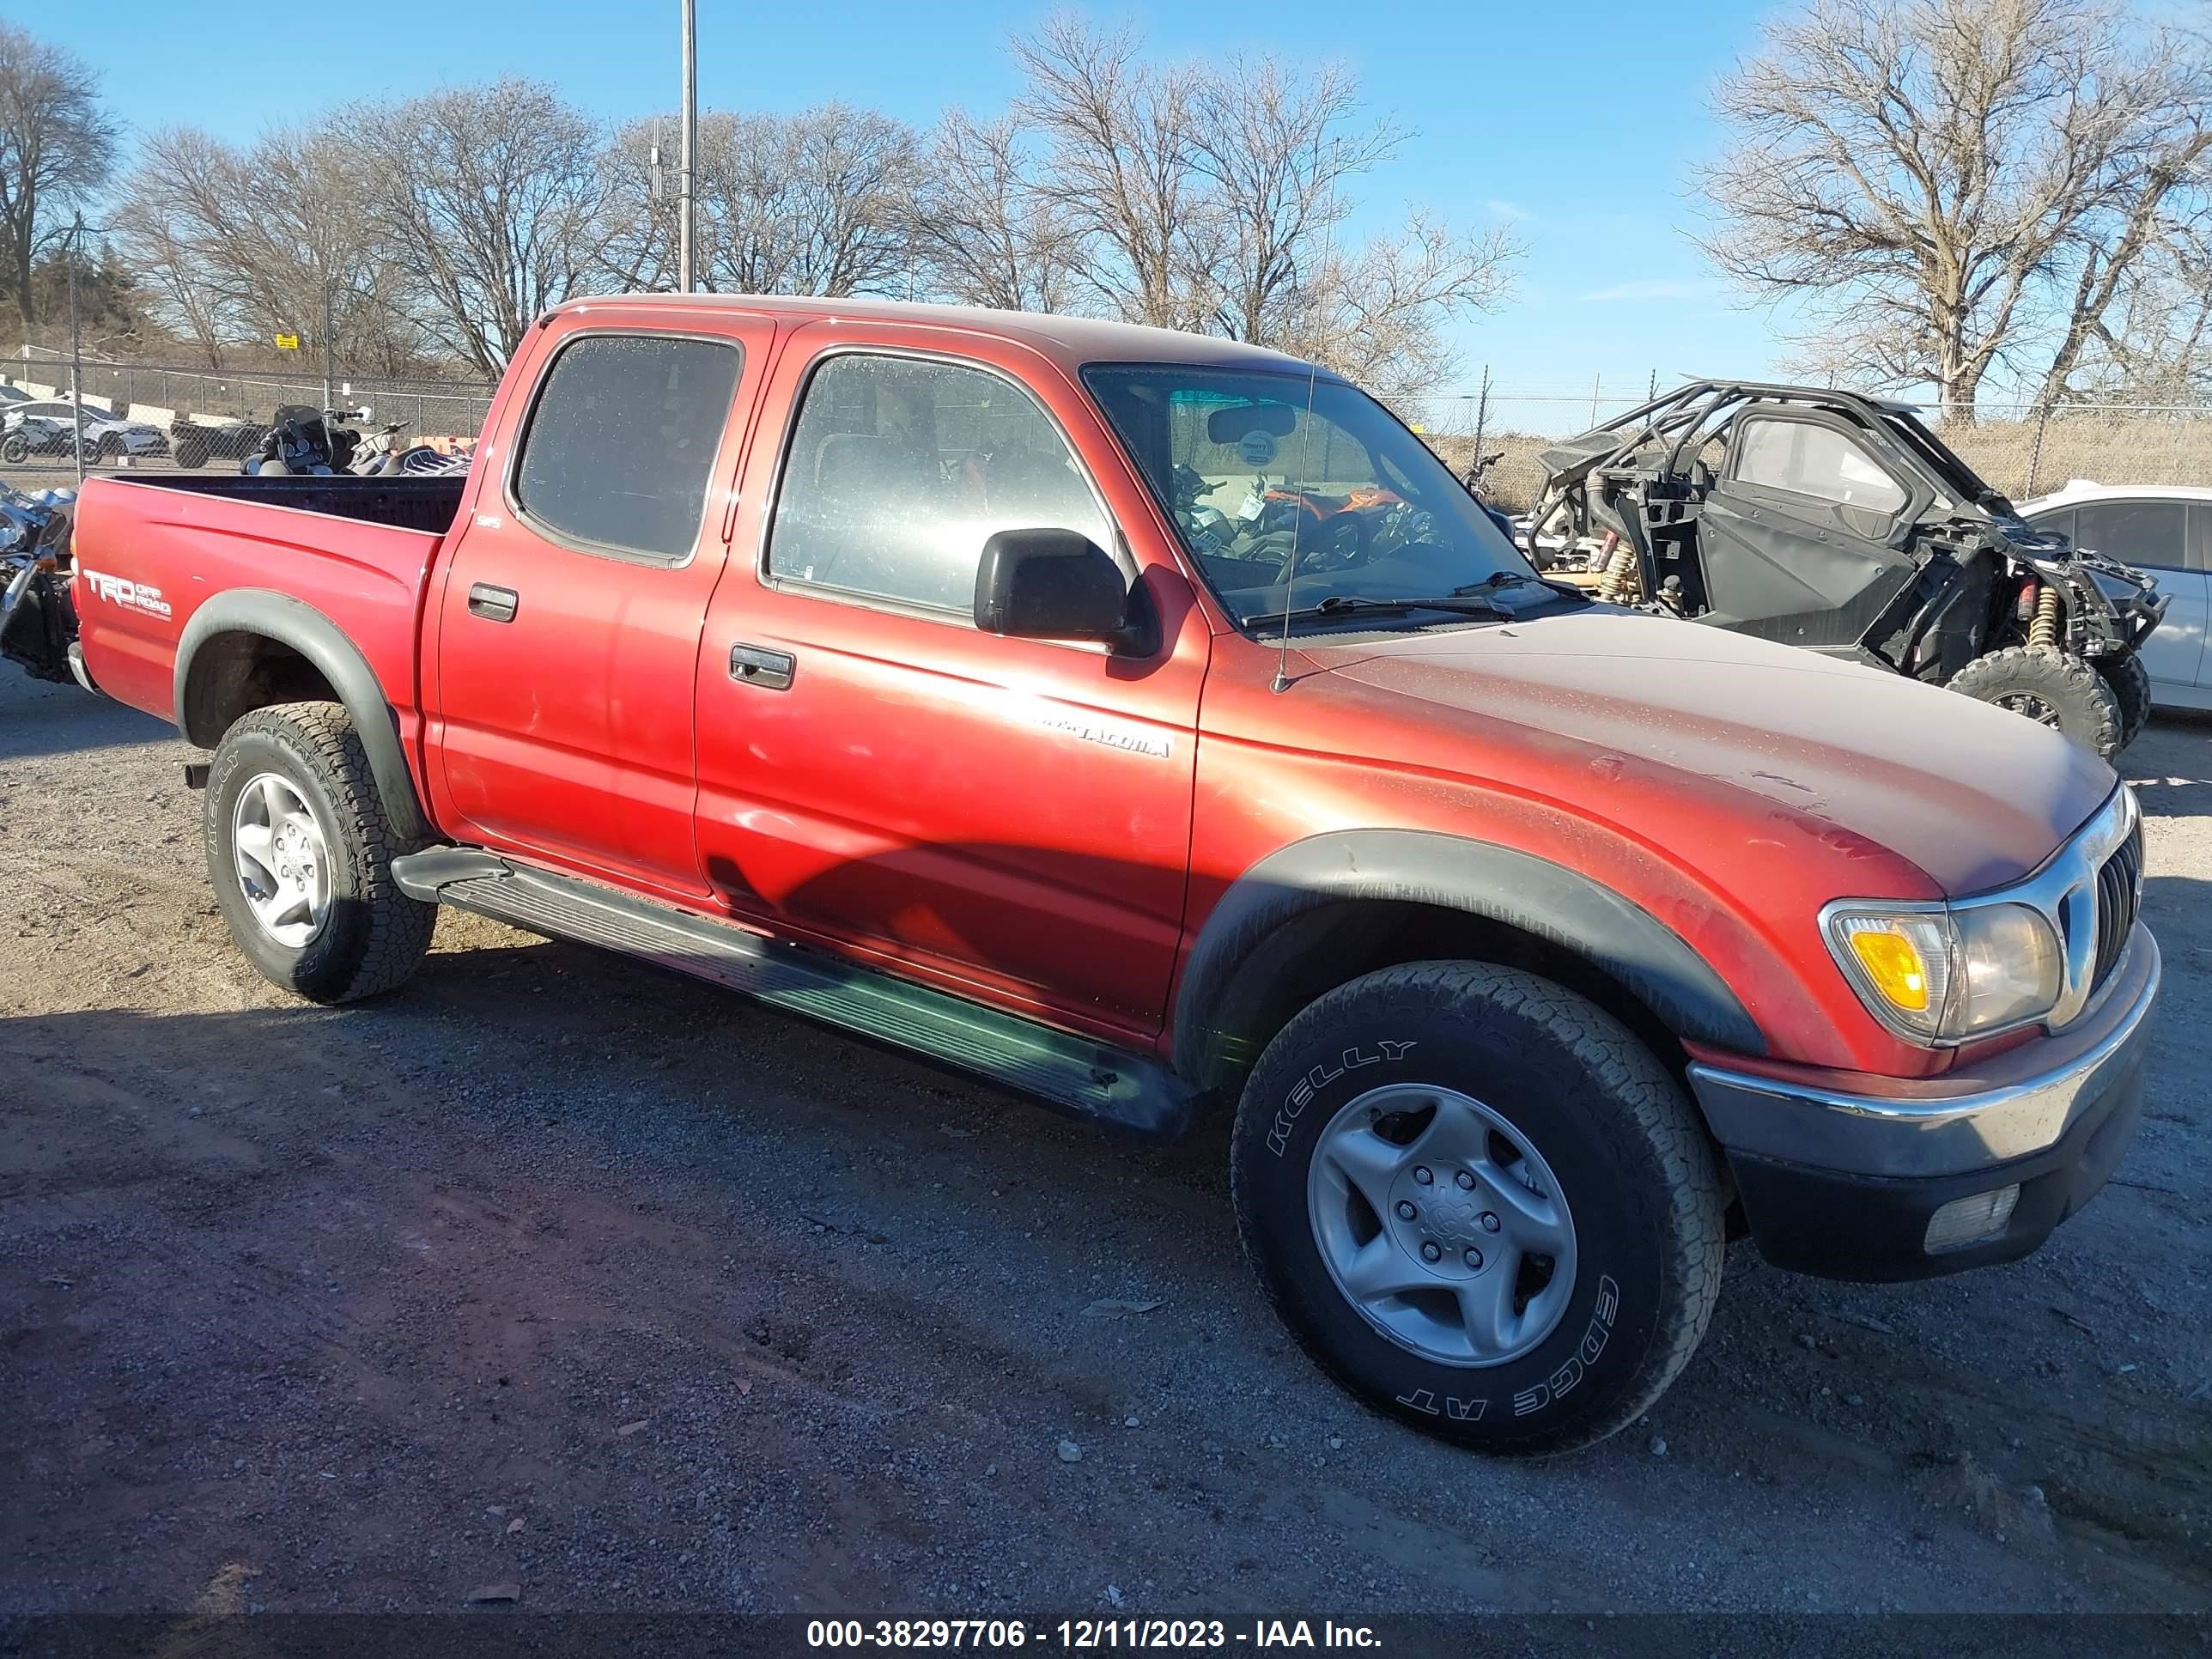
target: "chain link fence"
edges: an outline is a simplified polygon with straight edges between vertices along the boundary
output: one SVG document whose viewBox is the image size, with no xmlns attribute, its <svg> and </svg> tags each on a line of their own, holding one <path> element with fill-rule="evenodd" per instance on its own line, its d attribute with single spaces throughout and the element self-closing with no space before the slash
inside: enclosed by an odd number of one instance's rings
<svg viewBox="0 0 2212 1659">
<path fill-rule="evenodd" d="M 120 363 L 85 359 L 81 388 L 86 405 L 171 434 L 185 424 L 216 428 L 235 421 L 264 425 L 279 405 L 325 406 L 322 374 L 279 370 L 224 370 L 167 363 Z M 369 409 L 372 422 L 405 421 L 410 441 L 474 440 L 486 420 L 495 383 L 473 380 L 395 377 L 356 372 L 334 364 L 329 386 L 332 406 L 343 410 Z M 0 361 L 0 380 L 40 400 L 67 398 L 72 372 L 68 354 L 28 346 Z M 32 457 L 22 465 L 30 471 L 68 466 L 67 455 Z M 217 445 L 207 466 L 235 471 L 240 458 Z M 167 455 L 120 463 L 133 465 L 175 465 L 174 446 Z"/>
<path fill-rule="evenodd" d="M 2212 486 L 2212 406 L 2125 404 L 1984 404 L 1974 407 L 1924 404 L 1921 415 L 1991 485 L 2017 502 L 2054 491 L 2075 478 L 2120 485 Z M 1549 443 L 1607 421 L 1650 400 L 1640 389 L 1632 397 L 1588 392 L 1531 393 L 1492 389 L 1487 392 L 1452 392 L 1429 399 L 1413 414 L 1428 441 L 1456 471 L 1463 471 L 1477 453 L 1498 457 L 1483 476 L 1483 494 L 1499 505 L 1517 512 L 1532 504 L 1545 479 L 1536 455 Z"/>
</svg>

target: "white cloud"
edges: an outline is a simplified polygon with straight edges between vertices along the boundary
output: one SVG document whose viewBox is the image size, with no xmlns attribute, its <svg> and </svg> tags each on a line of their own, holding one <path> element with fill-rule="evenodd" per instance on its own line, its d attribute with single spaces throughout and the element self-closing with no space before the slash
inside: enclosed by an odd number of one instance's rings
<svg viewBox="0 0 2212 1659">
<path fill-rule="evenodd" d="M 1717 279 L 1706 278 L 1633 280 L 1587 293 L 1579 297 L 1585 302 L 1602 302 L 1705 299 L 1719 292 L 1722 285 Z"/>
<path fill-rule="evenodd" d="M 1499 198 L 1488 198 L 1485 204 L 1486 209 L 1493 217 L 1510 222 L 1535 222 L 1537 216 L 1531 210 L 1512 202 Z"/>
</svg>

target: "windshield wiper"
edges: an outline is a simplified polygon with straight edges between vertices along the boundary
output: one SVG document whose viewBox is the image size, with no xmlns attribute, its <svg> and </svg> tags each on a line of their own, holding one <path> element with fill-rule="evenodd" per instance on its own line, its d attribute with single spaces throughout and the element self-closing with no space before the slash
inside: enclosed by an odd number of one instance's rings
<svg viewBox="0 0 2212 1659">
<path fill-rule="evenodd" d="M 1512 621 L 1513 612 L 1491 600 L 1460 592 L 1429 599 L 1382 599 L 1350 595 L 1331 595 L 1315 605 L 1291 610 L 1253 614 L 1243 618 L 1246 625 L 1333 618 L 1357 614 L 1401 614 L 1417 610 L 1429 610 Z"/>
</svg>

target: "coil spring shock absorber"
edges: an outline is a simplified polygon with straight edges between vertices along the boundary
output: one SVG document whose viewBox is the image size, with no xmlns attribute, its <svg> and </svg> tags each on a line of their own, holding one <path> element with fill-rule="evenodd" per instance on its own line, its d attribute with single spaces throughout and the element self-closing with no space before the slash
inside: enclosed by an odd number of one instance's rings
<svg viewBox="0 0 2212 1659">
<path fill-rule="evenodd" d="M 2050 583 L 2045 582 L 2038 585 L 2033 613 L 2027 632 L 2027 643 L 2030 647 L 2057 652 L 2061 645 L 2060 599 Z"/>
<path fill-rule="evenodd" d="M 1633 548 L 1615 532 L 1608 530 L 1601 545 L 1601 577 L 1596 594 L 1601 601 L 1618 604 L 1632 604 L 1642 599 L 1641 574 Z"/>
</svg>

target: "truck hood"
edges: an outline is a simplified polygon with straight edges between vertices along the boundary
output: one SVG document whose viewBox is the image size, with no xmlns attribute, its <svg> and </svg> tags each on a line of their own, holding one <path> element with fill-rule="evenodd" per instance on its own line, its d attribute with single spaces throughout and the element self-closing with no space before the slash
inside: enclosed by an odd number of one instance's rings
<svg viewBox="0 0 2212 1659">
<path fill-rule="evenodd" d="M 1758 796 L 1820 831 L 1838 828 L 1912 862 L 1945 894 L 1959 896 L 2014 882 L 2040 866 L 2111 793 L 2116 776 L 2101 760 L 2017 714 L 1893 674 L 1721 629 L 1607 606 L 1498 624 L 1298 642 L 1315 667 L 1381 691 L 1424 702 L 1495 737 L 1504 721 L 1582 747 L 1599 775 L 1633 762 L 1664 768 Z"/>
</svg>

